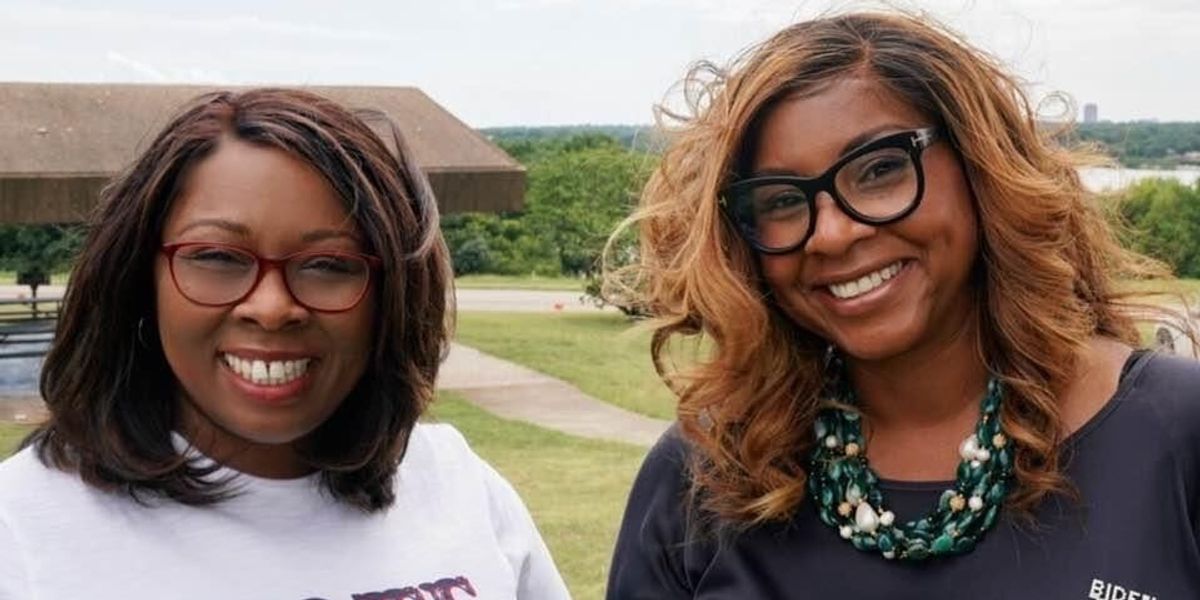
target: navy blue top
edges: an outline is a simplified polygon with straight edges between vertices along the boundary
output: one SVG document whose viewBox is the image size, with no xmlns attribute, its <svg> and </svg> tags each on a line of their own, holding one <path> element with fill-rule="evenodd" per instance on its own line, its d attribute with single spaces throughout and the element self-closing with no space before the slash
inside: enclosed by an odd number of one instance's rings
<svg viewBox="0 0 1200 600">
<path fill-rule="evenodd" d="M 1136 352 L 1126 365 L 1117 391 L 1100 412 L 1064 442 L 1065 473 L 1083 496 L 1081 503 L 1053 496 L 1038 506 L 1034 527 L 1013 521 L 1004 513 L 971 553 L 914 564 L 887 560 L 876 552 L 859 552 L 821 521 L 807 500 L 790 521 L 763 526 L 719 540 L 689 532 L 686 516 L 688 445 L 672 427 L 648 454 L 633 488 L 619 536 L 609 580 L 608 599 L 860 599 L 923 600 L 933 598 L 1105 600 L 1200 599 L 1200 363 L 1164 355 Z M 899 522 L 929 511 L 952 482 L 884 482 L 880 485 Z"/>
</svg>

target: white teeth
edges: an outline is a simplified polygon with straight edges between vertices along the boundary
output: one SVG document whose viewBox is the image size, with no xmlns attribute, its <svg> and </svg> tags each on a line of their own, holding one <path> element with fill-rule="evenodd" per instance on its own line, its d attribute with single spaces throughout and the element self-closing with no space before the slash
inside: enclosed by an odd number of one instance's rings
<svg viewBox="0 0 1200 600">
<path fill-rule="evenodd" d="M 288 383 L 304 375 L 311 359 L 279 361 L 249 360 L 226 353 L 223 357 L 226 365 L 240 377 L 257 385 L 280 385 Z"/>
<path fill-rule="evenodd" d="M 831 284 L 828 287 L 831 293 L 839 299 L 848 299 L 865 294 L 877 288 L 897 274 L 902 266 L 901 262 L 896 262 L 875 272 L 863 276 L 855 280 L 843 283 Z"/>
</svg>

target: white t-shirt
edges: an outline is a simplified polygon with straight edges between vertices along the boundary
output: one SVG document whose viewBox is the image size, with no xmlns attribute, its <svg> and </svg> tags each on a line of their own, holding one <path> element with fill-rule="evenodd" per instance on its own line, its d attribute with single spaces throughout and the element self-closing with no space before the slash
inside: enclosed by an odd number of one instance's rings
<svg viewBox="0 0 1200 600">
<path fill-rule="evenodd" d="M 169 501 L 143 507 L 125 495 L 103 492 L 83 483 L 78 476 L 44 466 L 28 447 L 0 465 L 0 600 L 136 599 L 157 600 L 438 600 L 489 599 L 551 600 L 570 597 L 528 512 L 510 484 L 470 450 L 462 436 L 449 425 L 417 425 L 397 476 L 395 505 L 373 515 L 337 502 L 322 492 L 316 476 L 290 480 L 271 480 L 236 474 L 242 495 L 209 507 L 193 507 Z"/>
</svg>

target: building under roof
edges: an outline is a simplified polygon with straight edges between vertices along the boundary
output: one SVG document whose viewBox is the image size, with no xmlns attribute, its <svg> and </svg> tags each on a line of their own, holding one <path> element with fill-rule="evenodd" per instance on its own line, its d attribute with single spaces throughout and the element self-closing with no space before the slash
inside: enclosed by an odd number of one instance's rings
<svg viewBox="0 0 1200 600">
<path fill-rule="evenodd" d="M 201 94 L 226 87 L 189 85 L 0 83 L 0 223 L 59 223 L 84 221 L 97 201 L 99 190 L 109 178 L 127 166 L 184 103 Z M 525 187 L 525 170 L 519 163 L 414 87 L 374 87 L 304 86 L 352 108 L 368 108 L 384 111 L 396 122 L 415 159 L 429 178 L 443 213 L 475 211 L 488 212 L 520 210 Z"/>
</svg>

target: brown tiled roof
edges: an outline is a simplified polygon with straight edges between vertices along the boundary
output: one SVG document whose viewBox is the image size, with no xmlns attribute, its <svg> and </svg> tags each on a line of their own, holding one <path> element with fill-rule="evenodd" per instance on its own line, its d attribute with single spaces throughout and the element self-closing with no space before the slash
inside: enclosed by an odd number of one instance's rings
<svg viewBox="0 0 1200 600">
<path fill-rule="evenodd" d="M 124 168 L 182 105 L 199 94 L 223 88 L 218 86 L 106 84 L 0 83 L 0 220 L 72 220 L 79 216 L 48 207 L 48 203 L 74 206 L 66 212 L 79 212 L 80 197 L 90 196 L 99 182 Z M 314 86 L 305 88 L 326 96 L 352 108 L 370 108 L 385 111 L 395 120 L 419 164 L 430 178 L 444 212 L 470 210 L 491 211 L 519 209 L 524 189 L 524 169 L 500 149 L 448 112 L 418 89 L 410 87 L 366 87 Z M 30 217 L 29 207 L 6 206 L 13 204 L 40 203 L 43 215 Z M 57 200 L 45 194 L 66 194 Z"/>
</svg>

